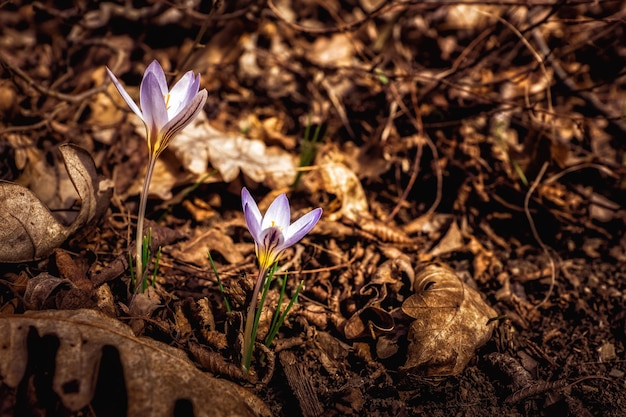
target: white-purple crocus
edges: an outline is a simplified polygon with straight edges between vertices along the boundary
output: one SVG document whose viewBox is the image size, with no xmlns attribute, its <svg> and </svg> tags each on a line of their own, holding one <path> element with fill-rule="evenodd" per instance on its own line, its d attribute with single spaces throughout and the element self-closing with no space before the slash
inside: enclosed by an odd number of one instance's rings
<svg viewBox="0 0 626 417">
<path fill-rule="evenodd" d="M 113 73 L 106 67 L 108 74 L 117 89 L 133 112 L 140 117 L 145 125 L 149 160 L 143 187 L 140 197 L 140 202 L 137 225 L 136 252 L 136 266 L 137 276 L 142 278 L 136 281 L 141 284 L 145 273 L 142 259 L 143 227 L 149 186 L 157 158 L 168 145 L 174 136 L 181 131 L 198 116 L 207 99 L 207 93 L 205 89 L 199 91 L 200 81 L 200 75 L 188 70 L 170 91 L 167 85 L 165 74 L 160 64 L 155 60 L 146 69 L 140 87 L 140 105 L 136 104 Z"/>
<path fill-rule="evenodd" d="M 112 72 L 106 67 L 109 76 L 119 92 L 133 112 L 139 116 L 145 124 L 149 153 L 156 157 L 167 147 L 173 137 L 198 116 L 206 101 L 208 92 L 204 89 L 199 92 L 200 80 L 200 74 L 194 75 L 193 71 L 188 71 L 169 91 L 164 71 L 155 59 L 146 69 L 140 87 L 140 107 L 136 104 Z"/>
<path fill-rule="evenodd" d="M 241 194 L 243 211 L 247 226 L 255 242 L 256 253 L 259 265 L 259 273 L 248 309 L 244 332 L 244 353 L 242 359 L 242 366 L 247 371 L 250 366 L 253 347 L 256 336 L 255 315 L 258 296 L 271 268 L 279 259 L 285 250 L 295 244 L 311 231 L 322 215 L 322 208 L 317 208 L 304 215 L 292 224 L 289 202 L 285 194 L 279 195 L 270 205 L 264 216 L 260 212 L 259 208 L 247 189 L 244 187 Z"/>
<path fill-rule="evenodd" d="M 279 258 L 284 251 L 299 241 L 315 226 L 322 214 L 322 208 L 317 208 L 309 212 L 293 223 L 291 223 L 291 215 L 289 202 L 285 194 L 281 194 L 271 203 L 264 217 L 248 190 L 244 187 L 242 191 L 242 205 L 247 226 L 255 242 L 256 252 L 260 269 L 268 270 Z"/>
</svg>

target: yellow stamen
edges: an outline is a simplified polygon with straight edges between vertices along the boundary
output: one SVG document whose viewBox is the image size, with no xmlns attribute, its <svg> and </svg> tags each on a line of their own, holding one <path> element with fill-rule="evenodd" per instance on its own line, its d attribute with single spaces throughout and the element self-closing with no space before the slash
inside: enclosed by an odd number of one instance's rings
<svg viewBox="0 0 626 417">
<path fill-rule="evenodd" d="M 168 95 L 164 95 L 164 97 L 166 108 L 167 109 L 169 110 L 169 105 L 170 93 L 166 94 Z"/>
</svg>

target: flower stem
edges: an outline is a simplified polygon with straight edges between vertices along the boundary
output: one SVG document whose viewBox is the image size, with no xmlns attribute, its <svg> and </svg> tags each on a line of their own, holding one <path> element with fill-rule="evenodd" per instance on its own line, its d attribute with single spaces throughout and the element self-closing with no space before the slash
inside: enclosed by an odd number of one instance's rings
<svg viewBox="0 0 626 417">
<path fill-rule="evenodd" d="M 255 322 L 258 298 L 261 289 L 265 280 L 267 272 L 266 268 L 260 268 L 259 272 L 249 305 L 244 330 L 243 353 L 241 365 L 243 369 L 248 373 L 251 363 L 254 346 L 254 342 L 256 338 L 256 331 L 259 326 L 255 326 Z"/>
<path fill-rule="evenodd" d="M 135 293 L 138 288 L 141 288 L 145 275 L 142 254 L 142 249 L 144 238 L 143 229 L 149 189 L 149 187 L 157 158 L 152 155 L 150 155 L 143 186 L 140 196 L 140 202 L 137 220 L 136 241 L 136 257 L 135 261 L 136 265 L 136 288 L 132 289 Z"/>
</svg>

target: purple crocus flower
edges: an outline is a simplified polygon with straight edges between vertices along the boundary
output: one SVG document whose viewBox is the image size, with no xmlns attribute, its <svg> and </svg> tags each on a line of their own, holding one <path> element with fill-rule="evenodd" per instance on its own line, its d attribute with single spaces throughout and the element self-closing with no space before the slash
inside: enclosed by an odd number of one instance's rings
<svg viewBox="0 0 626 417">
<path fill-rule="evenodd" d="M 192 71 L 186 72 L 170 91 L 167 85 L 165 74 L 160 64 L 155 60 L 146 69 L 140 87 L 140 107 L 136 104 L 113 73 L 106 67 L 109 76 L 119 92 L 133 112 L 141 118 L 146 127 L 147 142 L 149 153 L 149 159 L 140 199 L 137 224 L 136 254 L 135 259 L 138 276 L 142 277 L 138 282 L 142 281 L 146 271 L 142 261 L 143 228 L 149 187 L 157 158 L 169 144 L 173 137 L 187 126 L 200 113 L 207 99 L 207 93 L 205 89 L 199 91 L 200 81 L 200 74 L 194 75 Z"/>
<path fill-rule="evenodd" d="M 140 87 L 140 107 L 136 104 L 112 72 L 107 68 L 108 74 L 119 92 L 129 106 L 142 120 L 146 127 L 148 147 L 151 156 L 157 157 L 169 144 L 172 138 L 184 128 L 199 114 L 207 99 L 207 93 L 205 89 L 199 91 L 200 75 L 194 75 L 192 71 L 185 73 L 181 79 L 169 91 L 163 69 L 155 59 L 146 69 Z"/>
<path fill-rule="evenodd" d="M 256 203 L 245 186 L 242 190 L 242 205 L 247 226 L 255 242 L 256 253 L 259 264 L 259 273 L 250 299 L 244 331 L 242 365 L 244 371 L 249 371 L 257 329 L 255 323 L 258 319 L 257 306 L 260 291 L 269 278 L 268 273 L 272 266 L 280 257 L 284 251 L 302 239 L 315 226 L 322 214 L 322 208 L 314 209 L 291 224 L 291 216 L 289 202 L 285 194 L 280 194 L 272 203 L 263 217 Z M 258 308 L 262 310 L 262 303 Z"/>
<path fill-rule="evenodd" d="M 285 194 L 280 194 L 272 203 L 263 217 L 248 190 L 244 187 L 242 191 L 242 206 L 247 226 L 255 242 L 257 258 L 261 270 L 266 270 L 279 259 L 284 250 L 292 246 L 303 238 L 315 225 L 321 217 L 322 209 L 317 207 L 290 225 L 291 212 L 289 202 Z"/>
</svg>

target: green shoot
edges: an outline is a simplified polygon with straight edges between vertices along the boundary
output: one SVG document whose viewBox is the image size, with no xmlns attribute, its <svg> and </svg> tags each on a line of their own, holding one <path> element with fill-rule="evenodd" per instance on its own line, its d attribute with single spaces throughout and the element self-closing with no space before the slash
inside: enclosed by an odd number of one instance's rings
<svg viewBox="0 0 626 417">
<path fill-rule="evenodd" d="M 152 229 L 148 229 L 147 235 L 143 237 L 143 240 L 141 248 L 141 261 L 142 269 L 141 274 L 137 274 L 135 268 L 132 255 L 129 252 L 130 288 L 133 288 L 135 293 L 139 290 L 143 294 L 149 285 L 155 287 L 161 255 L 161 247 L 158 248 L 156 256 L 154 258 L 154 266 L 151 280 L 147 279 L 147 273 L 150 261 L 152 258 L 150 249 L 152 242 Z"/>
<path fill-rule="evenodd" d="M 381 83 L 381 84 L 386 85 L 389 83 L 389 79 L 384 73 L 382 69 L 378 68 L 376 68 L 375 71 L 376 74 L 378 79 Z"/>
<path fill-rule="evenodd" d="M 281 290 L 278 303 L 277 308 L 274 314 L 268 335 L 266 336 L 265 343 L 266 347 L 270 347 L 273 341 L 284 321 L 288 313 L 292 307 L 300 293 L 303 287 L 304 282 L 305 281 L 301 280 L 293 296 L 283 312 L 280 312 L 280 308 L 285 292 L 287 279 L 283 279 L 283 283 L 281 287 Z"/>
<path fill-rule="evenodd" d="M 304 139 L 301 147 L 299 168 L 310 166 L 315 157 L 316 151 L 316 144 L 322 135 L 320 136 L 322 125 L 318 124 L 313 134 L 313 139 L 310 138 L 311 128 L 310 114 L 309 116 L 304 135 Z M 291 188 L 297 187 L 304 171 L 300 170 L 297 173 Z"/>
<path fill-rule="evenodd" d="M 160 259 L 161 257 L 162 249 L 163 248 L 159 247 L 156 254 L 155 259 L 153 273 L 151 282 L 151 286 L 155 288 L 157 274 L 158 272 Z M 145 287 L 144 290 L 145 292 Z"/>
<path fill-rule="evenodd" d="M 213 259 L 210 253 L 211 252 L 207 250 L 207 255 L 213 271 L 215 274 L 217 279 L 218 285 L 218 287 L 223 297 L 227 312 L 229 313 L 232 311 L 231 308 L 230 304 L 226 296 L 222 282 L 219 274 L 216 267 Z"/>
</svg>

